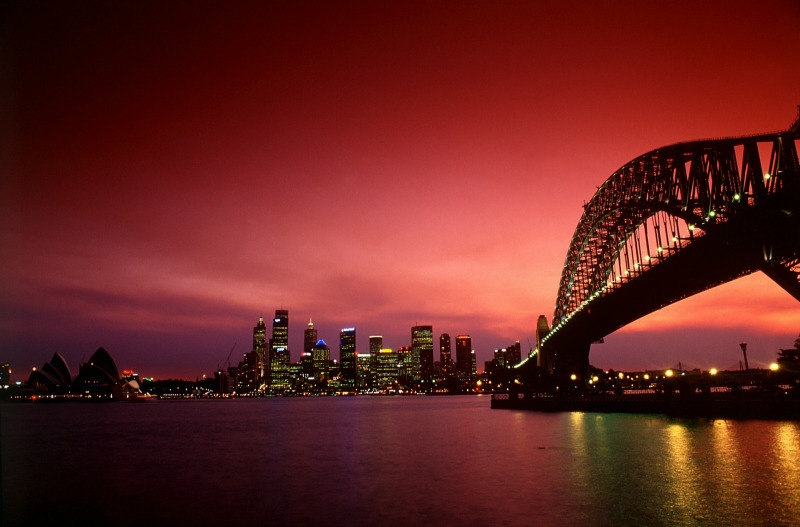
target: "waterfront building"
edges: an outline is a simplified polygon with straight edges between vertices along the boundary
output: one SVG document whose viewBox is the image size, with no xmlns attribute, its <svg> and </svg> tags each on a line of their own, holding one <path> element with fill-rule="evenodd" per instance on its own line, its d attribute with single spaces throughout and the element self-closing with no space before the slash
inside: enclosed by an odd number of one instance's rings
<svg viewBox="0 0 800 527">
<path fill-rule="evenodd" d="M 518 339 L 514 344 L 506 348 L 506 355 L 505 359 L 507 367 L 513 367 L 521 362 L 521 345 Z"/>
<path fill-rule="evenodd" d="M 344 388 L 354 388 L 356 384 L 356 377 L 357 373 L 356 362 L 356 328 L 343 328 L 340 332 L 340 344 L 339 348 L 340 356 L 339 358 L 340 362 L 341 386 Z"/>
<path fill-rule="evenodd" d="M 265 381 L 259 374 L 259 359 L 256 351 L 252 351 L 245 354 L 239 364 L 237 369 L 236 380 L 234 384 L 236 391 L 240 393 L 247 393 L 256 390 Z"/>
<path fill-rule="evenodd" d="M 369 336 L 370 371 L 373 382 L 377 377 L 377 371 L 378 357 L 383 346 L 383 336 Z M 374 387 L 373 383 L 370 387 Z"/>
<path fill-rule="evenodd" d="M 494 349 L 494 357 L 493 362 L 495 366 L 501 368 L 505 368 L 507 363 L 506 362 L 506 351 L 508 351 L 505 348 L 501 349 Z"/>
<path fill-rule="evenodd" d="M 456 339 L 456 370 L 459 374 L 468 376 L 475 372 L 474 359 L 470 335 L 458 335 Z"/>
<path fill-rule="evenodd" d="M 356 366 L 357 370 L 356 377 L 356 389 L 361 392 L 367 391 L 372 385 L 371 358 L 371 354 L 367 353 L 356 353 Z"/>
<path fill-rule="evenodd" d="M 53 357 L 39 369 L 34 368 L 29 377 L 27 383 L 28 388 L 33 392 L 38 393 L 64 394 L 68 393 L 72 383 L 72 377 L 68 366 L 64 358 L 58 353 L 54 353 Z"/>
<path fill-rule="evenodd" d="M 429 379 L 433 374 L 433 335 L 432 326 L 428 325 L 424 326 L 416 326 L 412 327 L 412 349 L 411 351 L 415 365 L 418 364 L 418 370 L 413 372 L 412 377 L 415 381 L 421 378 Z"/>
<path fill-rule="evenodd" d="M 328 383 L 330 375 L 330 348 L 324 340 L 320 339 L 312 349 L 313 373 L 313 377 L 316 389 L 324 389 Z"/>
<path fill-rule="evenodd" d="M 273 322 L 272 338 L 270 340 L 269 363 L 269 386 L 272 391 L 283 391 L 287 390 L 291 387 L 290 368 L 290 353 L 288 345 L 288 327 L 289 323 L 288 310 L 279 309 L 275 311 L 275 316 Z"/>
<path fill-rule="evenodd" d="M 451 337 L 447 332 L 440 335 L 439 343 L 440 351 L 440 368 L 442 376 L 445 377 L 449 376 L 453 369 L 451 346 Z"/>
<path fill-rule="evenodd" d="M 267 370 L 267 332 L 264 320 L 262 315 L 259 319 L 256 325 L 253 329 L 253 346 L 252 351 L 255 352 L 257 361 L 256 368 L 256 375 L 259 382 L 265 378 Z"/>
<path fill-rule="evenodd" d="M 0 388 L 8 388 L 11 384 L 11 368 L 9 363 L 2 363 L 0 366 Z"/>
<path fill-rule="evenodd" d="M 303 353 L 311 354 L 313 346 L 315 345 L 318 340 L 318 333 L 314 326 L 313 322 L 310 318 L 307 328 L 304 331 L 304 342 Z"/>
<path fill-rule="evenodd" d="M 79 373 L 72 382 L 72 393 L 88 397 L 111 398 L 121 396 L 120 376 L 114 360 L 104 348 L 100 347 L 90 358 L 88 362 L 80 365 Z"/>
<path fill-rule="evenodd" d="M 395 388 L 398 380 L 400 359 L 398 353 L 394 351 L 390 348 L 379 350 L 377 358 L 377 365 L 376 378 L 374 384 L 375 389 L 386 390 Z"/>
<path fill-rule="evenodd" d="M 404 386 L 409 386 L 419 379 L 419 365 L 418 356 L 415 361 L 411 346 L 399 346 L 396 351 L 397 361 L 397 377 L 398 383 Z"/>
</svg>

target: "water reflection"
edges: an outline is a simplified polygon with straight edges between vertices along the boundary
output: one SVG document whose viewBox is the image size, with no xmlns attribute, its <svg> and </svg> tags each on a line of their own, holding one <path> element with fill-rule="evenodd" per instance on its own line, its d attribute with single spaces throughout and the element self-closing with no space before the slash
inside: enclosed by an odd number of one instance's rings
<svg viewBox="0 0 800 527">
<path fill-rule="evenodd" d="M 775 481 L 774 490 L 776 494 L 775 506 L 781 511 L 779 518 L 800 522 L 800 516 L 790 516 L 793 510 L 796 515 L 800 510 L 800 424 L 787 422 L 779 424 L 772 429 L 772 440 L 773 448 L 771 452 L 773 459 L 773 477 Z"/>
</svg>

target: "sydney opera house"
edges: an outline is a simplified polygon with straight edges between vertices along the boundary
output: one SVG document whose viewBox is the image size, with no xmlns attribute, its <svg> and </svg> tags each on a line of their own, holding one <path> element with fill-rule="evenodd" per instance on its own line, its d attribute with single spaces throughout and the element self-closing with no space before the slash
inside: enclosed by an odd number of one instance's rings
<svg viewBox="0 0 800 527">
<path fill-rule="evenodd" d="M 73 378 L 65 359 L 58 353 L 54 353 L 53 357 L 39 369 L 34 369 L 31 373 L 27 382 L 27 391 L 33 396 L 73 397 L 107 399 L 121 399 L 131 395 L 141 393 L 136 380 L 125 380 L 121 379 L 116 365 L 113 359 L 105 349 L 101 347 L 90 357 L 88 362 L 81 364 L 78 374 Z"/>
</svg>

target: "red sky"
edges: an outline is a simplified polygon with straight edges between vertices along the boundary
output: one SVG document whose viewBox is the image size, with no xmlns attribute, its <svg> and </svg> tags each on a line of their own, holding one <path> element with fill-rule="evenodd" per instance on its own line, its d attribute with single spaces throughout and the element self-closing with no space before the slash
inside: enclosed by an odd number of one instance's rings
<svg viewBox="0 0 800 527">
<path fill-rule="evenodd" d="M 359 350 L 366 352 L 368 335 L 383 334 L 386 347 L 409 345 L 412 324 L 433 324 L 434 333 L 471 334 L 481 367 L 495 348 L 532 339 L 538 314 L 551 318 L 565 253 L 584 204 L 615 169 L 646 151 L 679 141 L 781 130 L 791 125 L 800 103 L 800 2 L 768 1 L 587 2 L 579 1 L 475 2 L 20 2 L 1 8 L 0 244 L 0 361 L 10 362 L 18 381 L 59 351 L 74 369 L 101 345 L 124 367 L 146 376 L 193 378 L 216 369 L 236 342 L 232 363 L 251 348 L 254 322 L 280 308 L 289 309 L 292 358 L 297 361 L 309 316 L 335 351 L 340 328 L 356 326 Z M 618 331 L 592 350 L 591 363 L 604 368 L 735 367 L 741 355 L 738 344 L 746 340 L 751 364 L 767 364 L 800 334 L 800 311 L 794 299 L 762 275 L 754 275 L 669 307 Z"/>
</svg>

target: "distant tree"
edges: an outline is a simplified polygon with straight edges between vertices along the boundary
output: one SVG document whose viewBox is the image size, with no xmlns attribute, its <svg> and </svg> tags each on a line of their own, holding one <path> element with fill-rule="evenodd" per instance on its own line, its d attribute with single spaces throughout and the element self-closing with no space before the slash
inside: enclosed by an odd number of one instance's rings
<svg viewBox="0 0 800 527">
<path fill-rule="evenodd" d="M 794 372 L 800 372 L 800 336 L 794 341 L 794 347 L 787 349 L 781 349 L 778 354 L 777 362 L 782 370 Z"/>
</svg>

